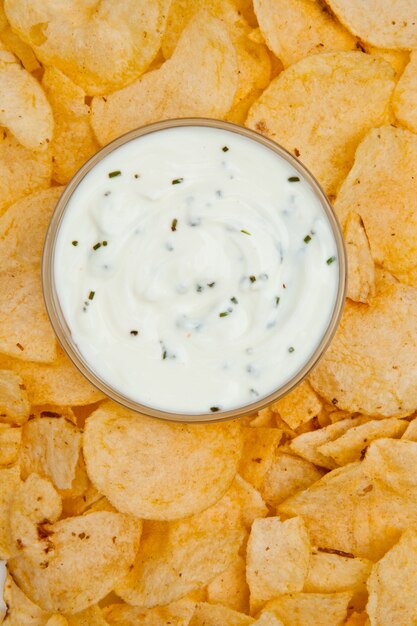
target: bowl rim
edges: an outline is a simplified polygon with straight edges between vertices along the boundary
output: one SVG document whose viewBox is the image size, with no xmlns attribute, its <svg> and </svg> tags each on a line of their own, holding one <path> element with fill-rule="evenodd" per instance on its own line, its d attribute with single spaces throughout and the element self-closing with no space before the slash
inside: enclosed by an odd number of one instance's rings
<svg viewBox="0 0 417 626">
<path fill-rule="evenodd" d="M 308 169 L 291 153 L 274 141 L 253 130 L 233 123 L 215 119 L 200 117 L 169 119 L 145 125 L 130 131 L 117 138 L 102 148 L 87 161 L 75 174 L 67 184 L 56 205 L 48 226 L 43 249 L 41 273 L 43 296 L 48 316 L 60 346 L 81 374 L 107 397 L 121 405 L 140 414 L 165 421 L 185 423 L 199 423 L 220 422 L 251 415 L 273 404 L 288 394 L 307 377 L 323 356 L 336 332 L 343 312 L 347 288 L 347 255 L 341 228 L 330 202 L 322 187 Z M 191 126 L 225 130 L 253 140 L 271 150 L 290 164 L 306 181 L 321 204 L 331 228 L 336 245 L 338 258 L 338 289 L 331 318 L 325 332 L 313 353 L 300 370 L 283 385 L 277 387 L 274 391 L 254 402 L 226 411 L 196 414 L 164 411 L 132 400 L 104 381 L 90 367 L 71 338 L 71 332 L 62 311 L 54 282 L 54 260 L 57 235 L 70 199 L 78 186 L 87 174 L 104 158 L 111 152 L 130 141 L 158 131 Z"/>
</svg>

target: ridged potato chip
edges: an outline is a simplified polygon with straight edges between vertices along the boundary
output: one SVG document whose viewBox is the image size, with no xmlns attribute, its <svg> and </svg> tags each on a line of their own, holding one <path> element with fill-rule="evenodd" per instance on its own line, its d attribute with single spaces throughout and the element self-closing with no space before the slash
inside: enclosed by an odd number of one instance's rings
<svg viewBox="0 0 417 626">
<path fill-rule="evenodd" d="M 272 507 L 276 507 L 282 502 L 299 491 L 305 489 L 321 478 L 322 472 L 314 465 L 308 461 L 297 456 L 278 451 L 273 463 L 265 477 L 261 489 L 262 496 L 267 504 Z"/>
<path fill-rule="evenodd" d="M 72 0 L 58 5 L 52 0 L 5 0 L 4 6 L 7 17 L 12 27 L 34 50 L 38 58 L 46 65 L 54 65 L 91 95 L 105 93 L 124 86 L 136 78 L 146 69 L 158 52 L 165 24 L 167 11 L 170 3 L 166 0 L 129 0 L 116 4 L 107 1 L 94 8 L 91 2 Z"/>
<path fill-rule="evenodd" d="M 389 120 L 389 102 L 394 86 L 394 69 L 384 61 L 359 52 L 336 52 L 309 56 L 291 66 L 273 80 L 256 103 L 250 109 L 246 125 L 283 145 L 306 165 L 318 179 L 328 194 L 334 194 L 351 167 L 356 147 L 368 130 Z"/>
<path fill-rule="evenodd" d="M 246 564 L 243 558 L 238 554 L 228 568 L 221 574 L 212 580 L 207 587 L 207 599 L 210 604 L 219 604 L 240 612 L 248 613 L 249 609 L 249 589 L 246 579 Z"/>
<path fill-rule="evenodd" d="M 410 56 L 410 60 L 399 80 L 395 89 L 392 103 L 394 112 L 397 119 L 402 125 L 415 132 L 417 131 L 417 52 L 412 52 Z"/>
<path fill-rule="evenodd" d="M 284 622 L 285 626 L 341 626 L 345 623 L 350 596 L 349 592 L 325 594 L 312 594 L 301 593 L 284 595 L 274 600 L 270 601 L 267 605 L 267 610 L 271 612 Z"/>
<path fill-rule="evenodd" d="M 19 485 L 20 481 L 20 472 L 19 467 L 16 465 L 10 468 L 0 469 L 0 559 L 9 559 L 15 551 L 11 544 L 10 527 L 9 519 L 10 517 L 10 508 L 15 492 Z"/>
<path fill-rule="evenodd" d="M 139 520 L 117 513 L 99 512 L 57 521 L 60 511 L 60 498 L 48 481 L 33 474 L 16 491 L 11 510 L 11 525 L 14 538 L 20 554 L 10 560 L 8 564 L 13 577 L 28 597 L 46 611 L 76 613 L 94 604 L 110 592 L 118 581 L 125 576 L 134 560 L 139 544 L 141 525 Z"/>
<path fill-rule="evenodd" d="M 320 413 L 322 408 L 322 404 L 319 398 L 307 381 L 304 381 L 281 400 L 273 405 L 274 412 L 278 412 L 280 416 L 288 425 L 292 429 L 296 429 L 302 424 L 309 421 Z"/>
<path fill-rule="evenodd" d="M 119 510 L 145 519 L 162 520 L 176 519 L 200 512 L 216 502 L 229 488 L 235 476 L 241 452 L 241 439 L 240 426 L 236 423 L 194 425 L 166 423 L 138 415 L 111 403 L 105 403 L 87 419 L 84 435 L 84 455 L 89 476 L 92 482 Z"/>
<path fill-rule="evenodd" d="M 346 248 L 348 267 L 347 297 L 354 301 L 359 302 L 367 303 L 370 297 L 375 296 L 375 274 L 374 263 L 371 252 L 368 239 L 360 216 L 353 212 L 349 214 L 344 227 L 344 237 Z"/>
<path fill-rule="evenodd" d="M 396 283 L 388 285 L 370 301 L 368 306 L 347 301 L 342 321 L 330 347 L 317 367 L 310 376 L 310 382 L 318 393 L 341 409 L 379 417 L 404 416 L 411 414 L 417 407 L 417 373 L 414 366 L 417 343 L 417 289 Z"/>
<path fill-rule="evenodd" d="M 53 116 L 50 106 L 43 90 L 34 77 L 22 67 L 17 58 L 4 47 L 0 40 L 0 83 L 2 87 L 0 94 L 0 125 L 10 130 L 21 145 L 31 150 L 36 150 L 46 146 L 51 141 L 53 130 Z"/>
<path fill-rule="evenodd" d="M 42 84 L 53 110 L 55 125 L 53 139 L 50 146 L 53 157 L 53 180 L 65 185 L 75 173 L 99 148 L 91 126 L 90 115 L 90 106 L 85 102 L 86 96 L 84 91 L 56 68 L 46 67 L 42 80 Z"/>
<path fill-rule="evenodd" d="M 0 369 L 0 422 L 22 425 L 28 419 L 30 407 L 25 386 L 21 377 L 14 371 L 6 369 Z"/>
<path fill-rule="evenodd" d="M 369 598 L 367 609 L 371 626 L 390 626 L 394 624 L 401 624 L 401 626 L 412 626 L 417 623 L 417 606 L 415 602 L 415 591 L 417 583 L 417 570 L 415 566 L 417 555 L 417 531 L 410 527 L 403 534 L 399 541 L 374 567 L 368 582 Z"/>
<path fill-rule="evenodd" d="M 329 593 L 345 591 L 353 591 L 362 595 L 362 599 L 366 599 L 366 583 L 372 568 L 372 562 L 366 559 L 352 557 L 339 554 L 315 549 L 310 556 L 309 567 L 303 590 L 310 593 Z"/>
<path fill-rule="evenodd" d="M 103 98 L 94 98 L 92 104 L 92 126 L 99 142 L 103 145 L 120 135 L 139 126 L 162 119 L 182 117 L 209 117 L 220 118 L 226 114 L 233 104 L 238 82 L 238 71 L 235 50 L 227 28 L 223 23 L 202 10 L 189 23 L 183 32 L 172 57 L 162 65 L 160 69 L 145 74 L 142 78 L 123 89 Z M 179 83 L 183 89 L 178 89 Z"/>
<path fill-rule="evenodd" d="M 341 51 L 356 50 L 356 40 L 334 17 L 323 2 L 319 0 L 287 0 L 283 1 L 269 0 L 254 0 L 254 8 L 262 32 L 269 47 L 286 67 L 312 54 L 323 53 L 337 50 Z"/>
<path fill-rule="evenodd" d="M 0 467 L 7 467 L 15 463 L 18 457 L 20 449 L 22 433 L 22 428 L 13 425 L 0 423 Z"/>
<path fill-rule="evenodd" d="M 328 0 L 328 4 L 340 20 L 351 32 L 365 41 L 382 48 L 403 48 L 408 49 L 417 47 L 417 6 L 413 0 L 391 0 L 387 2 L 383 0 L 373 0 L 367 3 L 366 11 L 361 0 Z"/>
<path fill-rule="evenodd" d="M 206 603 L 201 603 L 196 606 L 194 614 L 188 626 L 226 626 L 249 626 L 254 623 L 254 620 L 249 616 L 220 605 L 214 605 Z"/>
<path fill-rule="evenodd" d="M 282 431 L 276 428 L 243 428 L 244 443 L 242 455 L 240 462 L 239 471 L 240 475 L 257 489 L 261 487 L 265 477 L 271 467 L 279 444 L 282 437 Z"/>
<path fill-rule="evenodd" d="M 105 623 L 111 626 L 168 626 L 172 624 L 174 626 L 188 626 L 193 615 L 196 604 L 192 600 L 183 599 L 163 607 L 159 607 L 143 612 L 142 609 L 124 604 L 114 604 L 104 609 Z"/>
</svg>

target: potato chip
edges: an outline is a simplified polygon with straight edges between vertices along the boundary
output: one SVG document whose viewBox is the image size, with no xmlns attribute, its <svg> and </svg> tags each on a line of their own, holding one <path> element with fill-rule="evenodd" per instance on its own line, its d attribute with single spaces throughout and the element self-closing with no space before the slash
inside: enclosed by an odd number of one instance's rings
<svg viewBox="0 0 417 626">
<path fill-rule="evenodd" d="M 68 622 L 66 618 L 62 615 L 56 614 L 49 618 L 46 624 L 46 626 L 68 626 Z"/>
<path fill-rule="evenodd" d="M 241 517 L 243 513 L 233 486 L 222 499 L 204 512 L 182 520 L 167 522 L 145 522 L 140 549 L 133 569 L 125 579 L 115 587 L 116 593 L 128 603 L 144 608 L 165 605 L 181 598 L 188 593 L 206 585 L 227 569 L 231 562 L 235 559 L 244 538 L 244 531 Z"/>
<path fill-rule="evenodd" d="M 274 414 L 270 406 L 266 408 L 260 410 L 257 415 L 249 420 L 249 425 L 254 428 L 259 427 L 263 427 L 270 428 L 275 427 L 276 423 Z M 244 423 L 244 419 L 242 419 L 242 424 Z"/>
<path fill-rule="evenodd" d="M 374 260 L 391 273 L 411 271 L 416 265 L 417 241 L 413 226 L 417 221 L 417 213 L 415 209 L 413 190 L 413 181 L 417 174 L 417 137 L 406 130 L 389 126 L 371 130 L 360 145 L 356 153 L 354 165 L 340 191 L 335 207 L 338 217 L 344 222 L 348 213 L 354 209 L 362 218 Z"/>
<path fill-rule="evenodd" d="M 304 381 L 282 399 L 273 405 L 273 410 L 279 413 L 280 417 L 294 430 L 304 423 L 307 422 L 320 413 L 322 406 L 321 402 L 317 395 L 311 387 L 308 381 Z"/>
<path fill-rule="evenodd" d="M 21 145 L 29 149 L 35 150 L 46 146 L 52 138 L 53 126 L 53 118 L 51 109 L 44 92 L 38 82 L 22 67 L 17 58 L 4 47 L 0 41 L 0 81 L 2 88 L 0 95 L 0 125 L 5 127 L 12 132 Z"/>
<path fill-rule="evenodd" d="M 312 593 L 328 593 L 352 590 L 366 592 L 365 583 L 371 571 L 372 565 L 371 561 L 365 559 L 348 557 L 336 553 L 314 550 L 310 557 L 308 573 L 304 585 L 304 591 Z"/>
<path fill-rule="evenodd" d="M 286 67 L 311 54 L 339 51 L 356 50 L 356 39 L 336 20 L 325 5 L 318 0 L 288 0 L 278 3 L 273 0 L 254 0 L 254 7 L 261 30 L 269 47 Z"/>
<path fill-rule="evenodd" d="M 393 109 L 396 117 L 400 123 L 416 133 L 417 129 L 417 98 L 416 94 L 417 76 L 417 52 L 411 52 L 410 60 L 398 82 L 394 92 L 393 101 Z"/>
<path fill-rule="evenodd" d="M 387 49 L 375 47 L 365 42 L 361 42 L 360 47 L 369 54 L 385 60 L 392 66 L 398 76 L 400 76 L 409 61 L 410 54 L 407 50 L 393 49 Z"/>
<path fill-rule="evenodd" d="M 40 69 L 40 64 L 33 52 L 30 46 L 21 40 L 16 33 L 14 33 L 6 21 L 5 29 L 1 30 L 1 17 L 0 20 L 0 39 L 8 50 L 16 56 L 22 64 L 25 70 L 31 73 Z"/>
<path fill-rule="evenodd" d="M 348 266 L 348 270 L 347 297 L 354 301 L 359 302 L 368 303 L 370 298 L 375 295 L 375 278 L 374 263 L 365 229 L 360 216 L 352 211 L 349 215 L 344 228 L 344 238 L 346 247 Z"/>
<path fill-rule="evenodd" d="M 65 185 L 75 173 L 99 148 L 90 123 L 90 106 L 85 103 L 86 96 L 84 91 L 58 70 L 55 68 L 47 67 L 43 76 L 42 83 L 53 110 L 55 123 L 54 135 L 51 145 L 51 150 L 53 157 L 53 179 Z"/>
<path fill-rule="evenodd" d="M 405 420 L 391 418 L 378 420 L 371 420 L 350 429 L 346 432 L 336 439 L 323 444 L 318 447 L 318 452 L 323 455 L 331 458 L 339 465 L 343 465 L 362 459 L 367 448 L 371 442 L 377 439 L 385 437 L 398 438 L 403 434 L 408 424 Z"/>
<path fill-rule="evenodd" d="M 207 599 L 210 604 L 220 604 L 236 611 L 247 613 L 249 609 L 249 589 L 246 579 L 246 564 L 244 560 L 241 556 L 237 555 L 226 570 L 214 579 L 211 582 L 207 587 Z"/>
<path fill-rule="evenodd" d="M 0 559 L 8 559 L 13 553 L 15 549 L 11 546 L 10 535 L 10 531 L 9 516 L 11 503 L 15 492 L 20 482 L 20 473 L 18 465 L 10 468 L 0 469 Z"/>
<path fill-rule="evenodd" d="M 241 516 L 242 522 L 246 529 L 250 530 L 252 524 L 255 519 L 265 517 L 268 513 L 268 509 L 262 498 L 261 494 L 249 483 L 244 480 L 241 476 L 237 474 L 232 488 L 229 492 L 229 496 L 234 498 L 235 501 L 241 509 Z"/>
<path fill-rule="evenodd" d="M 0 423 L 0 467 L 6 467 L 12 465 L 17 459 L 19 452 L 22 433 L 22 429 L 13 425 Z"/>
<path fill-rule="evenodd" d="M 359 52 L 337 52 L 310 56 L 296 63 L 274 79 L 256 103 L 250 109 L 246 125 L 283 145 L 306 165 L 318 179 L 328 194 L 335 194 L 341 182 L 347 174 L 353 162 L 356 147 L 368 130 L 389 120 L 388 107 L 394 84 L 394 69 L 384 61 Z"/>
<path fill-rule="evenodd" d="M 46 65 L 55 66 L 90 94 L 101 94 L 124 86 L 139 76 L 151 62 L 159 49 L 169 3 L 165 0 L 129 0 L 116 6 L 104 4 L 93 10 L 93 4 L 72 0 L 65 4 L 65 11 L 52 0 L 34 2 L 30 0 L 5 0 L 4 5 L 6 13 L 12 27 L 26 43 L 31 45 L 39 59 Z"/>
<path fill-rule="evenodd" d="M 0 292 L 2 296 L 0 303 L 0 352 L 21 359 L 49 363 L 53 361 L 56 355 L 56 340 L 45 310 L 38 271 L 16 266 L 12 268 L 0 270 Z"/>
<path fill-rule="evenodd" d="M 52 164 L 51 155 L 49 150 L 36 152 L 25 148 L 19 144 L 17 140 L 5 129 L 0 127 L 0 170 L 2 173 L 0 180 L 0 215 L 6 207 L 20 199 L 22 197 L 38 189 L 48 187 L 50 182 L 52 171 Z"/>
<path fill-rule="evenodd" d="M 196 606 L 194 614 L 188 626 L 226 626 L 248 626 L 255 621 L 247 615 L 232 610 L 226 607 L 219 605 L 214 605 L 206 603 L 201 603 Z"/>
<path fill-rule="evenodd" d="M 77 516 L 89 511 L 92 506 L 100 500 L 104 498 L 103 497 L 88 480 L 87 487 L 81 495 L 75 497 L 70 495 L 64 494 L 63 505 L 63 515 L 66 517 Z"/>
<path fill-rule="evenodd" d="M 108 622 L 104 618 L 101 609 L 97 606 L 92 606 L 85 610 L 74 615 L 65 615 L 69 626 L 108 626 Z"/>
<path fill-rule="evenodd" d="M 409 422 L 407 427 L 403 435 L 402 434 L 402 439 L 406 439 L 408 440 L 417 442 L 417 418 L 415 418 Z"/>
<path fill-rule="evenodd" d="M 20 554 L 10 560 L 8 564 L 13 577 L 28 597 L 46 611 L 76 613 L 94 604 L 111 591 L 116 583 L 125 576 L 133 562 L 138 548 L 141 529 L 141 523 L 133 518 L 116 513 L 104 512 L 91 513 L 83 516 L 56 521 L 60 513 L 60 498 L 48 481 L 32 474 L 16 492 L 11 509 L 11 525 L 14 538 Z"/>
<path fill-rule="evenodd" d="M 361 613 L 353 612 L 345 623 L 345 626 L 369 626 L 369 622 L 368 617 L 366 613 Z"/>
<path fill-rule="evenodd" d="M 26 197 L 9 207 L 0 218 L 0 259 L 3 268 L 16 262 L 32 264 L 38 267 L 40 266 L 45 234 L 54 208 L 63 190 L 61 186 L 39 191 Z"/>
<path fill-rule="evenodd" d="M 277 618 L 274 614 L 268 611 L 265 611 L 260 614 L 259 618 L 252 622 L 253 626 L 284 626 L 283 622 Z"/>
<path fill-rule="evenodd" d="M 278 446 L 282 437 L 282 431 L 275 428 L 243 428 L 244 444 L 239 470 L 240 475 L 257 489 L 261 487 L 264 479 L 269 470 L 272 465 Z"/>
<path fill-rule="evenodd" d="M 58 349 L 57 357 L 53 363 L 49 365 L 37 363 L 32 363 L 6 357 L 0 354 L 0 367 L 14 370 L 23 380 L 30 403 L 37 405 L 42 405 L 48 403 L 59 405 L 82 405 L 92 403 L 103 398 L 103 394 L 89 383 L 79 372 L 62 350 Z"/>
<path fill-rule="evenodd" d="M 371 626 L 390 626 L 395 623 L 404 626 L 411 626 L 417 623 L 417 607 L 415 601 L 415 590 L 417 583 L 417 571 L 415 565 L 417 557 L 417 533 L 415 529 L 410 528 L 405 531 L 397 544 L 374 566 L 368 582 L 369 600 L 367 607 Z"/>
<path fill-rule="evenodd" d="M 278 616 L 278 618 L 283 620 L 285 626 L 342 626 L 346 618 L 347 610 L 350 598 L 350 593 L 344 591 L 343 593 L 325 594 L 302 593 L 285 595 L 269 602 L 266 609 Z"/>
<path fill-rule="evenodd" d="M 252 612 L 256 612 L 269 600 L 281 594 L 302 591 L 309 564 L 310 554 L 310 543 L 302 518 L 295 518 L 282 522 L 277 516 L 268 518 L 254 521 L 247 547 L 247 579 L 250 591 L 250 604 Z"/>
<path fill-rule="evenodd" d="M 11 423 L 21 425 L 28 419 L 30 407 L 25 386 L 21 377 L 16 373 L 11 370 L 4 369 L 0 369 L 0 422 Z"/>
<path fill-rule="evenodd" d="M 347 301 L 342 319 L 337 333 L 324 357 L 310 376 L 310 381 L 317 392 L 329 402 L 333 402 L 338 408 L 370 415 L 383 417 L 394 416 L 405 416 L 410 414 L 417 408 L 417 372 L 414 367 L 415 359 L 417 324 L 417 290 L 408 286 L 397 284 L 391 284 L 371 299 L 368 306 Z"/>
<path fill-rule="evenodd" d="M 104 615 L 107 622 L 102 622 L 114 626 L 188 626 L 195 610 L 195 603 L 189 600 L 184 599 L 164 607 L 159 607 L 149 610 L 144 613 L 142 609 L 124 604 L 115 604 L 108 607 L 104 610 Z"/>
<path fill-rule="evenodd" d="M 417 22 L 417 7 L 413 0 L 392 0 L 388 3 L 383 0 L 372 0 L 365 11 L 361 0 L 328 0 L 331 9 L 345 26 L 355 35 L 375 46 L 383 48 L 402 48 L 409 49 L 417 46 L 417 34 L 415 26 Z"/>
<path fill-rule="evenodd" d="M 84 437 L 84 454 L 89 476 L 95 486 L 120 510 L 146 519 L 163 520 L 181 518 L 201 511 L 217 501 L 229 488 L 237 471 L 241 449 L 240 425 L 233 422 L 215 424 L 193 425 L 166 423 L 138 415 L 111 403 L 106 403 L 91 415 L 86 422 Z"/>
<path fill-rule="evenodd" d="M 226 26 L 219 20 L 202 11 L 193 18 L 183 32 L 173 55 L 161 68 L 147 74 L 127 87 L 104 98 L 94 98 L 92 105 L 92 125 L 98 140 L 102 145 L 130 130 L 148 123 L 163 119 L 181 117 L 223 117 L 233 104 L 238 82 L 238 72 L 235 51 Z"/>
<path fill-rule="evenodd" d="M 278 452 L 271 467 L 266 475 L 261 488 L 261 494 L 269 506 L 276 507 L 282 502 L 299 491 L 305 489 L 321 478 L 322 472 L 311 463 L 305 459 L 278 451 Z"/>
<path fill-rule="evenodd" d="M 44 611 L 30 600 L 15 583 L 12 577 L 8 574 L 6 580 L 4 591 L 4 598 L 7 605 L 7 615 L 2 626 L 45 626 L 47 625 L 50 614 Z"/>
</svg>

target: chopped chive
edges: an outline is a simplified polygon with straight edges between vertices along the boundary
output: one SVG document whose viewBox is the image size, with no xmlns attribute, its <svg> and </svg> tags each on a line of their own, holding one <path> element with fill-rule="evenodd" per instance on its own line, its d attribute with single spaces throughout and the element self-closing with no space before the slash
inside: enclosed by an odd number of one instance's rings
<svg viewBox="0 0 417 626">
<path fill-rule="evenodd" d="M 253 388 L 251 388 L 250 391 L 251 394 L 255 396 L 259 396 L 259 392 Z"/>
<path fill-rule="evenodd" d="M 162 358 L 164 361 L 167 357 L 167 352 L 165 349 L 163 352 Z"/>
<path fill-rule="evenodd" d="M 121 175 L 121 171 L 117 170 L 118 171 L 113 171 L 108 174 L 109 179 L 110 178 L 113 178 Z"/>
<path fill-rule="evenodd" d="M 108 243 L 105 239 L 102 243 L 102 244 L 104 247 L 108 245 Z"/>
<path fill-rule="evenodd" d="M 203 288 L 201 285 L 197 285 L 196 290 L 198 292 L 202 292 Z"/>
<path fill-rule="evenodd" d="M 233 304 L 238 304 L 238 301 L 236 297 L 232 297 L 231 300 L 231 302 L 235 303 Z"/>
<path fill-rule="evenodd" d="M 295 348 L 291 346 L 291 347 L 288 348 L 288 352 L 291 353 L 293 353 L 295 350 Z"/>
<path fill-rule="evenodd" d="M 229 151 L 229 148 L 226 146 L 225 145 L 222 149 L 223 152 L 225 152 Z"/>
<path fill-rule="evenodd" d="M 76 240 L 72 241 L 72 245 L 75 246 L 79 245 L 78 244 L 78 242 L 79 241 Z"/>
<path fill-rule="evenodd" d="M 280 301 L 280 297 L 278 295 L 275 299 L 275 303 L 276 307 L 278 306 Z"/>
<path fill-rule="evenodd" d="M 215 406 L 211 407 L 210 406 L 210 411 L 213 412 L 217 412 L 221 409 L 219 407 Z"/>
<path fill-rule="evenodd" d="M 175 217 L 172 221 L 171 226 L 171 231 L 175 232 L 176 230 L 177 225 L 178 221 Z"/>
<path fill-rule="evenodd" d="M 184 178 L 176 178 L 178 179 L 173 179 L 172 181 L 172 185 L 174 185 L 179 184 L 183 182 Z"/>
<path fill-rule="evenodd" d="M 299 182 L 300 180 L 301 179 L 297 176 L 292 176 L 288 178 L 288 181 L 291 182 Z"/>
<path fill-rule="evenodd" d="M 102 244 L 98 242 L 99 243 L 97 243 L 93 246 L 93 250 L 96 250 L 100 248 Z"/>
<path fill-rule="evenodd" d="M 211 288 L 215 286 L 215 282 L 212 282 L 207 284 L 209 288 L 210 287 Z"/>
<path fill-rule="evenodd" d="M 134 173 L 134 178 L 138 179 L 139 177 L 140 179 L 140 175 L 136 173 L 135 175 Z"/>
<path fill-rule="evenodd" d="M 229 314 L 229 312 L 228 311 L 224 311 L 220 313 L 219 312 L 219 317 L 223 318 L 224 317 L 228 316 Z"/>
<path fill-rule="evenodd" d="M 250 276 L 249 277 L 249 278 L 252 283 L 256 282 L 256 276 L 252 275 Z"/>
<path fill-rule="evenodd" d="M 304 238 L 304 242 L 307 244 L 311 241 L 311 237 L 312 236 L 308 235 Z"/>
<path fill-rule="evenodd" d="M 135 330 L 131 330 L 130 333 L 133 336 L 137 336 L 139 331 Z"/>
<path fill-rule="evenodd" d="M 90 291 L 88 298 L 89 300 L 93 300 L 94 296 L 95 296 L 95 292 L 94 291 Z"/>
<path fill-rule="evenodd" d="M 251 233 L 243 229 L 242 228 L 240 232 L 241 232 L 247 235 L 251 236 Z"/>
<path fill-rule="evenodd" d="M 336 257 L 334 256 L 331 257 L 326 260 L 327 265 L 331 265 L 336 259 Z"/>
</svg>

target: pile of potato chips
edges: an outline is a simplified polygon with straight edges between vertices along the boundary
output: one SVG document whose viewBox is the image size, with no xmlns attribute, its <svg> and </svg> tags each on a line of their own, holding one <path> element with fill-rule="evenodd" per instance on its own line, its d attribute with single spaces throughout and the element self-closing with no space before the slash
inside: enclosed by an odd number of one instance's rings
<svg viewBox="0 0 417 626">
<path fill-rule="evenodd" d="M 2 624 L 13 626 L 408 626 L 417 625 L 417 4 L 415 0 L 161 0 L 0 0 L 0 557 L 7 565 Z M 311 169 L 333 201 L 345 234 L 349 265 L 348 299 L 340 328 L 328 352 L 308 380 L 276 405 L 237 422 L 191 426 L 153 421 L 114 405 L 82 378 L 58 346 L 44 309 L 40 278 L 41 251 L 49 218 L 64 186 L 79 167 L 103 145 L 128 130 L 161 119 L 189 116 L 213 117 L 244 124 L 282 144 Z"/>
</svg>

